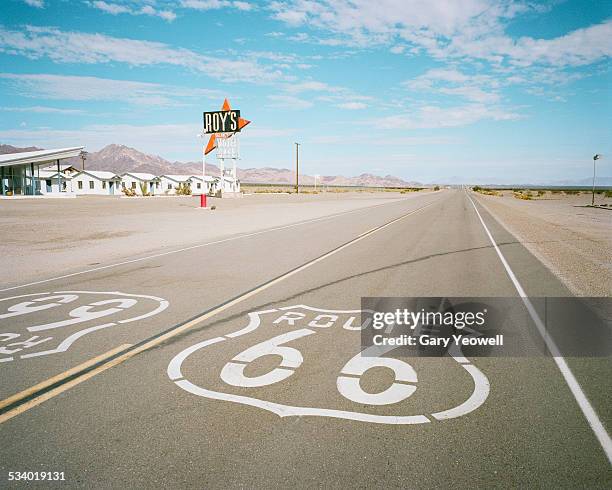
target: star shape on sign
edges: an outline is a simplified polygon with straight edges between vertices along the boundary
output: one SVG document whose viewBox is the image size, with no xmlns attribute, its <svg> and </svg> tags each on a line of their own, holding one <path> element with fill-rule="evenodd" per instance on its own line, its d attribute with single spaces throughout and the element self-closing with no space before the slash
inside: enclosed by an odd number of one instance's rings
<svg viewBox="0 0 612 490">
<path fill-rule="evenodd" d="M 212 134 L 206 147 L 204 154 L 206 155 L 214 150 L 217 146 L 216 138 L 217 134 Z M 240 130 L 251 122 L 251 121 L 241 118 L 239 118 L 238 125 L 238 129 Z M 224 111 L 230 111 L 231 107 L 229 101 L 225 97 L 221 110 Z"/>
</svg>

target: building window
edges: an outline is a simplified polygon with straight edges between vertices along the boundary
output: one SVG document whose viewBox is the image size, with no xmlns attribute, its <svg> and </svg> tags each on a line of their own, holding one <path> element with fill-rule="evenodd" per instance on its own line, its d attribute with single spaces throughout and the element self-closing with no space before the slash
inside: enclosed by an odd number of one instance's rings
<svg viewBox="0 0 612 490">
<path fill-rule="evenodd" d="M 167 187 L 169 191 L 170 190 L 172 189 L 172 184 L 169 183 Z"/>
<path fill-rule="evenodd" d="M 78 181 L 77 183 L 78 185 L 78 189 L 83 189 L 83 183 L 82 181 Z"/>
<path fill-rule="evenodd" d="M 94 181 L 89 181 L 89 189 L 93 190 L 94 188 Z"/>
<path fill-rule="evenodd" d="M 106 181 L 103 181 L 102 184 L 102 189 L 106 189 Z"/>
<path fill-rule="evenodd" d="M 131 187 L 134 191 L 136 188 L 136 183 L 137 182 L 133 181 L 131 183 Z"/>
<path fill-rule="evenodd" d="M 35 184 L 36 190 L 40 190 L 41 188 L 41 184 L 39 180 L 36 180 Z"/>
<path fill-rule="evenodd" d="M 201 189 L 201 183 L 198 182 L 197 185 L 197 189 Z"/>
<path fill-rule="evenodd" d="M 125 182 L 122 181 L 121 184 L 121 186 L 124 190 L 126 187 L 126 186 Z"/>
<path fill-rule="evenodd" d="M 160 188 L 160 182 L 156 181 L 158 182 L 155 182 L 155 188 L 158 189 Z"/>
</svg>

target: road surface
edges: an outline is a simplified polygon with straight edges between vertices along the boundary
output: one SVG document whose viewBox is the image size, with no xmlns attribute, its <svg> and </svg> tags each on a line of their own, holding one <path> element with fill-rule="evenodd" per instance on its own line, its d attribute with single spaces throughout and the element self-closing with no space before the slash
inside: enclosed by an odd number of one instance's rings
<svg viewBox="0 0 612 490">
<path fill-rule="evenodd" d="M 160 256 L 140 256 L 119 265 L 28 285 L 4 284 L 0 299 L 0 439 L 0 483 L 22 486 L 24 482 L 8 482 L 9 472 L 64 472 L 66 485 L 74 487 L 303 487 L 493 487 L 611 487 L 610 440 L 607 430 L 612 424 L 609 358 L 555 359 L 545 356 L 481 357 L 458 362 L 452 357 L 401 359 L 399 371 L 377 367 L 360 372 L 347 362 L 362 350 L 359 313 L 362 297 L 559 297 L 571 296 L 569 290 L 491 216 L 474 194 L 458 189 L 411 196 L 403 200 L 223 240 Z M 376 395 L 399 382 L 411 395 L 389 404 Z M 402 369 L 408 381 L 395 380 Z"/>
</svg>

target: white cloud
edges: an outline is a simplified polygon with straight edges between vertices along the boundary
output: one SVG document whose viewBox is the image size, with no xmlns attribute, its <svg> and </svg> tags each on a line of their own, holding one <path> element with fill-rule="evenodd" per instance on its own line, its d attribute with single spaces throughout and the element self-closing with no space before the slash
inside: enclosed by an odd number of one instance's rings
<svg viewBox="0 0 612 490">
<path fill-rule="evenodd" d="M 422 129 L 443 128 L 464 126 L 485 120 L 503 121 L 520 119 L 521 115 L 503 109 L 482 104 L 466 104 L 466 105 L 450 107 L 426 106 L 422 107 L 412 114 L 401 114 L 375 119 L 367 122 L 380 129 Z"/>
<path fill-rule="evenodd" d="M 128 4 L 116 2 L 107 2 L 103 0 L 94 0 L 89 4 L 93 7 L 104 12 L 114 15 L 123 14 L 156 16 L 171 22 L 176 19 L 176 14 L 169 10 L 159 10 L 150 5 L 144 5 L 140 8 L 134 8 Z"/>
<path fill-rule="evenodd" d="M 270 105 L 271 107 L 278 108 L 298 110 L 307 109 L 313 106 L 313 102 L 306 100 L 300 98 L 288 95 L 268 95 L 266 98 L 272 102 Z"/>
<path fill-rule="evenodd" d="M 271 6 L 273 17 L 292 26 L 308 25 L 330 33 L 335 37 L 318 40 L 325 44 L 370 47 L 374 45 L 393 45 L 392 52 L 399 51 L 398 40 L 407 42 L 437 58 L 444 59 L 451 57 L 486 60 L 493 63 L 507 63 L 513 66 L 526 66 L 537 63 L 559 66 L 578 66 L 596 62 L 612 55 L 612 20 L 573 31 L 565 35 L 551 39 L 537 39 L 525 36 L 515 40 L 505 33 L 506 21 L 528 11 L 538 13 L 548 8 L 527 2 L 510 3 L 504 0 L 439 0 L 434 2 L 427 0 L 340 0 L 332 2 L 325 0 L 285 0 L 273 2 Z"/>
<path fill-rule="evenodd" d="M 450 95 L 466 99 L 473 102 L 484 103 L 490 103 L 499 101 L 500 97 L 496 90 L 499 86 L 499 82 L 494 78 L 488 75 L 469 75 L 454 69 L 440 68 L 442 69 L 432 69 L 413 79 L 403 82 L 402 85 L 410 89 L 420 91 L 424 90 L 435 93 Z"/>
<path fill-rule="evenodd" d="M 239 10 L 246 11 L 250 11 L 254 9 L 254 6 L 250 3 L 243 1 L 242 1 L 237 0 L 232 2 L 232 5 Z"/>
<path fill-rule="evenodd" d="M 222 93 L 213 90 L 201 89 L 194 89 L 143 82 L 108 79 L 93 77 L 69 76 L 46 74 L 34 74 L 26 75 L 20 74 L 0 73 L 0 81 L 4 80 L 12 86 L 14 91 L 26 97 L 60 100 L 92 100 L 118 102 L 151 106 L 164 106 L 173 105 L 192 98 L 207 98 L 217 100 L 222 99 Z"/>
<path fill-rule="evenodd" d="M 344 109 L 351 110 L 359 110 L 364 109 L 368 107 L 367 104 L 360 102 L 345 102 L 347 103 L 342 103 L 337 105 L 337 107 Z"/>
<path fill-rule="evenodd" d="M 338 92 L 339 88 L 331 86 L 325 83 L 317 81 L 311 80 L 310 81 L 306 81 L 288 85 L 286 88 L 287 91 L 293 93 L 297 93 L 313 91 Z"/>
<path fill-rule="evenodd" d="M 253 4 L 249 2 L 238 0 L 181 0 L 180 5 L 185 8 L 200 10 L 211 10 L 232 7 L 242 11 L 249 11 L 255 8 Z"/>
<path fill-rule="evenodd" d="M 42 0 L 24 0 L 25 3 L 30 6 L 37 8 L 44 8 L 44 1 Z"/>
<path fill-rule="evenodd" d="M 103 11 L 110 14 L 115 15 L 122 13 L 131 13 L 131 10 L 126 6 L 113 3 L 108 3 L 104 1 L 100 0 L 96 0 L 91 3 L 93 7 Z"/>
<path fill-rule="evenodd" d="M 66 109 L 50 107 L 42 106 L 31 106 L 29 107 L 1 107 L 0 110 L 7 112 L 15 112 L 38 113 L 64 114 L 68 115 L 73 114 L 83 114 L 84 111 L 77 109 Z"/>
<path fill-rule="evenodd" d="M 396 45 L 392 47 L 391 47 L 389 51 L 394 54 L 401 54 L 405 51 L 406 47 L 402 45 Z"/>
<path fill-rule="evenodd" d="M 213 78 L 228 81 L 247 81 L 257 83 L 269 82 L 283 78 L 283 73 L 273 67 L 266 67 L 248 59 L 231 59 L 202 55 L 191 50 L 172 47 L 164 43 L 112 37 L 102 34 L 93 34 L 74 31 L 62 31 L 56 28 L 27 26 L 24 31 L 14 31 L 0 27 L 0 52 L 22 55 L 32 59 L 48 58 L 55 62 L 97 64 L 114 62 L 125 63 L 132 66 L 158 65 L 163 64 L 177 66 L 203 73 Z"/>
</svg>

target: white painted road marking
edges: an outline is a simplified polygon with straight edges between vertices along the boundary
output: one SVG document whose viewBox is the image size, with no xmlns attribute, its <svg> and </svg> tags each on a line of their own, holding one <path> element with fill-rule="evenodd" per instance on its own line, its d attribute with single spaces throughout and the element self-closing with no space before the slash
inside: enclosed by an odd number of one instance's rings
<svg viewBox="0 0 612 490">
<path fill-rule="evenodd" d="M 559 350 L 555 342 L 547 333 L 545 326 L 505 258 L 495 241 L 478 210 L 473 200 L 466 191 L 466 195 L 470 201 L 488 237 L 503 265 L 508 275 L 536 326 L 538 331 L 545 343 L 554 360 L 576 401 L 602 447 L 611 465 L 612 463 L 612 441 L 610 437 L 598 416 Z"/>
<path fill-rule="evenodd" d="M 341 314 L 355 318 L 362 310 L 328 310 L 299 305 L 248 313 L 249 323 L 246 327 L 223 336 L 203 341 L 184 349 L 171 360 L 167 369 L 168 376 L 179 387 L 197 396 L 247 405 L 267 410 L 282 417 L 304 415 L 336 418 L 382 424 L 394 424 L 398 425 L 431 423 L 430 417 L 441 421 L 466 415 L 480 407 L 488 397 L 490 386 L 486 376 L 466 359 L 458 348 L 450 355 L 471 377 L 474 384 L 473 391 L 466 401 L 445 411 L 424 415 L 381 415 L 366 413 L 362 411 L 340 410 L 330 408 L 294 406 L 278 403 L 249 396 L 215 391 L 196 385 L 184 377 L 181 369 L 185 360 L 197 351 L 252 333 L 261 326 L 262 316 L 276 313 L 274 321 L 269 322 L 269 328 L 296 328 L 296 322 L 306 322 L 310 327 L 314 321 L 318 325 L 312 329 L 304 328 L 290 331 L 256 344 L 237 355 L 222 368 L 220 376 L 223 381 L 232 386 L 249 389 L 286 381 L 304 362 L 303 354 L 297 349 L 283 344 L 337 327 L 339 331 L 351 336 L 360 335 L 346 328 L 347 318 L 340 318 Z M 402 360 L 380 356 L 397 348 L 393 346 L 383 349 L 375 346 L 358 353 L 347 361 L 337 377 L 336 386 L 341 396 L 359 405 L 390 405 L 400 403 L 416 391 L 417 374 L 411 365 Z M 366 371 L 377 367 L 391 368 L 395 376 L 394 382 L 384 390 L 375 394 L 368 393 L 360 388 L 359 379 Z M 280 366 L 263 375 L 251 378 L 244 375 L 244 369 L 248 363 L 270 354 L 281 356 Z M 333 323 L 319 324 L 302 313 L 300 309 L 328 314 L 327 318 L 335 317 Z"/>
<path fill-rule="evenodd" d="M 7 308 L 7 313 L 0 315 L 0 318 L 14 323 L 14 318 L 41 312 L 57 312 L 57 307 L 68 306 L 85 296 L 109 296 L 113 298 L 93 302 L 73 308 L 64 319 L 40 325 L 18 326 L 11 325 L 11 332 L 0 332 L 0 356 L 11 356 L 9 357 L 0 357 L 0 362 L 8 362 L 19 358 L 24 359 L 66 352 L 74 342 L 88 334 L 102 329 L 151 317 L 165 310 L 169 305 L 168 301 L 154 296 L 122 293 L 118 292 L 82 291 L 57 291 L 52 293 L 45 292 L 36 294 L 0 298 L 0 304 L 27 297 L 29 301 L 22 301 Z M 135 306 L 142 298 L 153 303 L 147 312 L 119 320 L 109 321 L 106 317 L 115 315 Z M 40 335 L 54 335 L 42 339 L 38 336 L 28 337 L 31 332 L 45 332 Z M 105 322 L 92 326 L 91 321 L 105 318 Z M 44 343 L 46 350 L 34 349 L 37 345 Z M 108 305 L 115 306 L 101 310 L 91 310 Z M 24 331 L 24 335 L 13 332 L 17 329 Z M 69 329 L 77 325 L 78 331 Z M 83 329 L 85 323 L 91 325 Z M 51 348 L 50 342 L 56 346 Z"/>
</svg>

